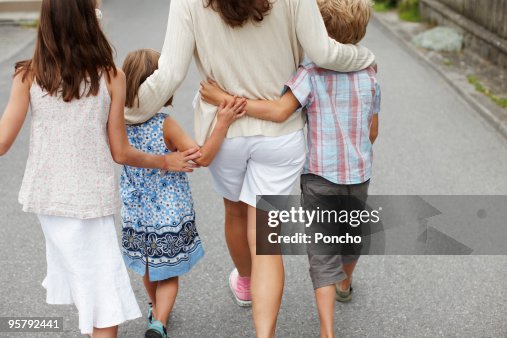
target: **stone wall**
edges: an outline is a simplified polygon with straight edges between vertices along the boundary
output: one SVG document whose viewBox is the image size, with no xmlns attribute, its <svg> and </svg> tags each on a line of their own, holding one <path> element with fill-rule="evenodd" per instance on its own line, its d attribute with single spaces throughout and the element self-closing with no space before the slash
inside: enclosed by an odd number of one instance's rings
<svg viewBox="0 0 507 338">
<path fill-rule="evenodd" d="M 458 29 L 464 34 L 465 40 L 465 47 L 472 50 L 484 58 L 507 70 L 507 0 L 424 0 L 420 0 L 421 15 L 424 20 L 433 22 L 443 25 L 454 27 Z"/>
</svg>

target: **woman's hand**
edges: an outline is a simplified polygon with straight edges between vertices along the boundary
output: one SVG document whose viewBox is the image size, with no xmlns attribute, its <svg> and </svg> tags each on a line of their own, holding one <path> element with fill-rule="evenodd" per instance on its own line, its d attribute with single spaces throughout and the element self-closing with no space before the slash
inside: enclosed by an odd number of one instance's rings
<svg viewBox="0 0 507 338">
<path fill-rule="evenodd" d="M 221 103 L 217 114 L 217 125 L 222 125 L 227 128 L 233 123 L 247 114 L 245 110 L 247 102 L 246 99 L 242 99 L 234 97 L 227 103 L 224 101 Z"/>
<path fill-rule="evenodd" d="M 209 79 L 206 81 L 202 81 L 200 84 L 200 90 L 201 98 L 206 102 L 212 105 L 219 106 L 224 102 L 227 104 L 233 97 L 221 89 L 215 81 Z"/>
<path fill-rule="evenodd" d="M 194 160 L 199 159 L 202 155 L 199 147 L 194 147 L 196 148 L 189 149 L 183 152 L 174 152 L 165 156 L 165 161 L 164 170 L 175 172 L 193 172 L 193 169 L 201 167 L 195 163 Z"/>
</svg>

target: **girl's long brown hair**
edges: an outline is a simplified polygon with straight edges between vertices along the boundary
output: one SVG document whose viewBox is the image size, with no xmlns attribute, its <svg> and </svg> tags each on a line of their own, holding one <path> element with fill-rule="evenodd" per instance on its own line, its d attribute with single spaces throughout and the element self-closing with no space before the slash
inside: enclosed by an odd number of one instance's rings
<svg viewBox="0 0 507 338">
<path fill-rule="evenodd" d="M 271 0 L 206 0 L 205 5 L 206 7 L 210 7 L 219 13 L 225 22 L 232 27 L 242 27 L 247 21 L 252 20 L 256 22 L 261 22 L 270 11 L 272 8 Z"/>
<path fill-rule="evenodd" d="M 122 68 L 126 77 L 126 99 L 125 106 L 131 108 L 135 106 L 139 107 L 138 95 L 140 86 L 158 69 L 158 62 L 160 57 L 160 53 L 151 49 L 141 49 L 129 53 L 125 59 Z M 165 105 L 172 105 L 172 98 Z"/>
<path fill-rule="evenodd" d="M 35 51 L 32 59 L 16 63 L 16 75 L 23 72 L 23 80 L 29 75 L 33 77 L 39 86 L 53 96 L 60 95 L 66 103 L 84 96 L 97 95 L 100 87 L 100 77 L 104 71 L 108 77 L 111 70 L 116 74 L 116 69 L 113 59 L 113 50 L 101 28 L 95 12 L 98 0 L 43 0 L 42 3 Z M 84 92 L 81 86 L 84 82 L 86 86 Z"/>
</svg>

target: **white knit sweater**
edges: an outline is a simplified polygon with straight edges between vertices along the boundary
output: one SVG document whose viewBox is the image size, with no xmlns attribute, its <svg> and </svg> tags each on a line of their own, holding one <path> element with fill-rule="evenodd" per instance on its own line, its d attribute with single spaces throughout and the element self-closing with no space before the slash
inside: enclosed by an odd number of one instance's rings
<svg viewBox="0 0 507 338">
<path fill-rule="evenodd" d="M 340 44 L 329 38 L 315 0 L 274 0 L 272 10 L 261 23 L 250 22 L 239 28 L 232 28 L 225 23 L 219 14 L 210 8 L 205 8 L 202 0 L 172 0 L 166 36 L 158 69 L 140 88 L 140 108 L 127 109 L 125 115 L 127 123 L 134 124 L 146 121 L 157 113 L 174 93 L 185 78 L 193 56 L 203 79 L 210 78 L 216 81 L 228 92 L 243 97 L 254 99 L 278 99 L 286 82 L 297 68 L 305 53 L 314 62 L 321 67 L 346 72 L 359 70 L 370 66 L 374 61 L 374 56 L 367 48 Z M 230 127 L 227 137 L 262 135 L 269 136 L 280 136 L 303 128 L 304 120 L 301 113 L 296 113 L 284 123 L 275 123 L 248 117 L 239 120 Z M 208 105 L 198 98 L 195 109 L 195 135 L 198 143 L 202 144 L 213 128 L 216 112 L 216 107 Z"/>
</svg>

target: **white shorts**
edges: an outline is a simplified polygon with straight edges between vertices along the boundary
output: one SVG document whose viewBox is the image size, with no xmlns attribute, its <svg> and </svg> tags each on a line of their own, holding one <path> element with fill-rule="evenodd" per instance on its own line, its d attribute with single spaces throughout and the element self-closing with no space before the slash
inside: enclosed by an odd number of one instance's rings
<svg viewBox="0 0 507 338">
<path fill-rule="evenodd" d="M 252 206 L 256 206 L 257 195 L 289 195 L 301 173 L 306 157 L 306 150 L 305 139 L 303 129 L 287 135 L 276 137 L 258 136 L 229 138 L 225 140 L 219 152 L 209 168 L 212 175 L 214 188 L 221 196 L 233 202 L 242 201 Z"/>
</svg>

